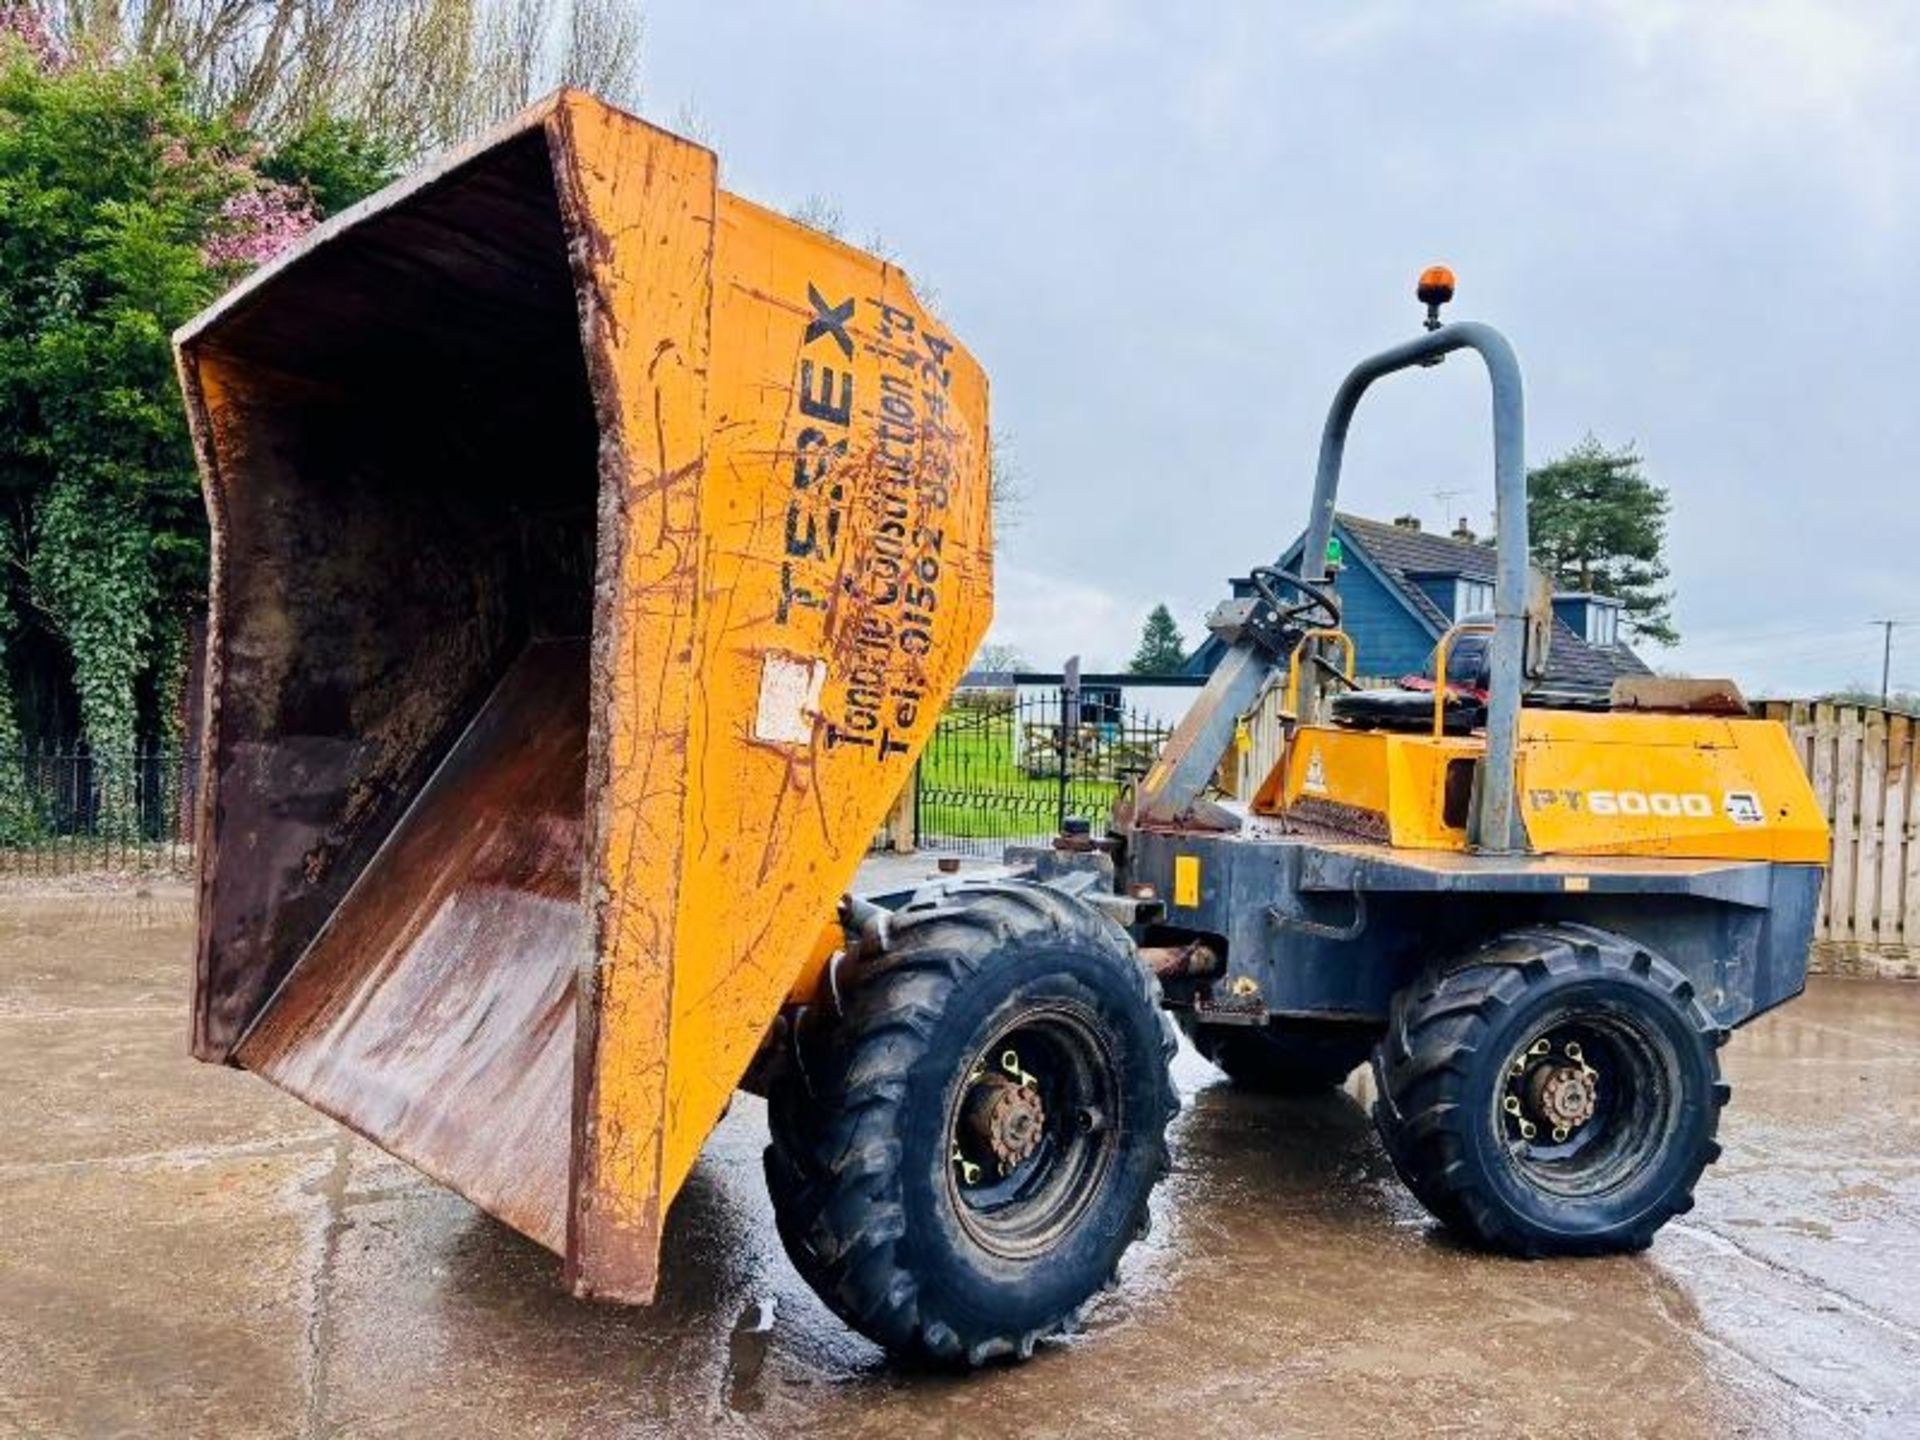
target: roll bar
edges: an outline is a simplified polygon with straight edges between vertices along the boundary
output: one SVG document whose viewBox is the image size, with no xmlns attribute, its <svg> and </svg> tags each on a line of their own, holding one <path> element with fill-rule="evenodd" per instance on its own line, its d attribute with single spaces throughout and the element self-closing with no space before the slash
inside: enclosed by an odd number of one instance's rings
<svg viewBox="0 0 1920 1440">
<path fill-rule="evenodd" d="M 1456 349 L 1472 349 L 1482 357 L 1491 383 L 1495 462 L 1497 566 L 1492 633 L 1486 749 L 1469 826 L 1469 843 L 1484 852 L 1513 853 L 1527 848 L 1517 811 L 1515 777 L 1525 638 L 1529 560 L 1522 383 L 1518 361 L 1508 341 L 1490 326 L 1472 322 L 1439 325 L 1436 309 L 1452 294 L 1428 295 L 1424 278 L 1420 298 L 1429 304 L 1428 333 L 1362 361 L 1341 382 L 1323 428 L 1312 506 L 1298 573 L 1322 584 L 1347 434 L 1361 395 L 1378 379 L 1409 367 L 1434 365 Z M 1257 601 L 1233 600 L 1218 607 L 1208 621 L 1210 631 L 1228 644 L 1227 652 L 1139 787 L 1133 812 L 1121 826 L 1178 824 L 1191 817 L 1240 719 L 1253 704 L 1277 664 L 1257 635 Z"/>
<path fill-rule="evenodd" d="M 1363 360 L 1350 371 L 1337 391 L 1323 427 L 1312 506 L 1300 563 L 1303 575 L 1325 580 L 1325 555 L 1332 530 L 1347 433 L 1360 399 L 1375 381 L 1404 369 L 1436 364 L 1455 350 L 1474 349 L 1485 363 L 1491 388 L 1496 508 L 1496 574 L 1485 756 L 1468 838 L 1478 850 L 1507 854 L 1527 848 L 1517 809 L 1515 778 L 1525 636 L 1529 554 L 1522 381 L 1518 360 L 1509 342 L 1493 327 L 1472 321 L 1445 325 Z"/>
</svg>

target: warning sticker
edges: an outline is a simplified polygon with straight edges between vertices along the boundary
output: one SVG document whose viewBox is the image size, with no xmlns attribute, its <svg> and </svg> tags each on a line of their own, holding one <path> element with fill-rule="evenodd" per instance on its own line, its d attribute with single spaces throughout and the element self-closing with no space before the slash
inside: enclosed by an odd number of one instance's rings
<svg viewBox="0 0 1920 1440">
<path fill-rule="evenodd" d="M 1302 781 L 1303 790 L 1316 793 L 1325 793 L 1328 787 L 1325 766 L 1321 752 L 1316 748 L 1309 752 L 1307 763 Z"/>
</svg>

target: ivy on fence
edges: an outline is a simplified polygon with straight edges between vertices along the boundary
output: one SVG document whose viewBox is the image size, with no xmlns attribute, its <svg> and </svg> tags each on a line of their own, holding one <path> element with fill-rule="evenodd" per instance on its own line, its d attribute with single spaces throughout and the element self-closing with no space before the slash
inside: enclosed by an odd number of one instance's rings
<svg viewBox="0 0 1920 1440">
<path fill-rule="evenodd" d="M 83 750 L 13 748 L 0 752 L 0 873 L 64 874 L 95 870 L 186 869 L 191 859 L 192 835 L 191 800 L 197 775 L 197 757 L 181 750 L 136 752 L 100 757 Z"/>
</svg>

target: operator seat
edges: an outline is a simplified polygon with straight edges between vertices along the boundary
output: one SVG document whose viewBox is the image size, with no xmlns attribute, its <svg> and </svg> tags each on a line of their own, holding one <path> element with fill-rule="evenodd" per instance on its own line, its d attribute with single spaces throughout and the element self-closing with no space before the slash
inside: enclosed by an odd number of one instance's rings
<svg viewBox="0 0 1920 1440">
<path fill-rule="evenodd" d="M 1428 732 L 1433 724 L 1436 646 L 1421 675 L 1404 677 L 1395 688 L 1347 692 L 1332 699 L 1329 712 L 1334 723 L 1345 727 L 1412 733 Z M 1447 668 L 1448 695 L 1444 703 L 1443 734 L 1464 735 L 1485 727 L 1490 683 L 1490 636 L 1472 632 L 1457 636 L 1449 650 Z M 1528 689 L 1524 699 L 1531 708 L 1562 710 L 1605 710 L 1610 707 L 1607 693 L 1583 689 L 1535 689 Z"/>
<path fill-rule="evenodd" d="M 1329 707 L 1333 723 L 1350 728 L 1411 732 L 1427 731 L 1433 726 L 1436 646 L 1420 675 L 1404 677 L 1395 688 L 1352 691 L 1334 697 Z M 1487 695 L 1490 682 L 1490 636 L 1469 631 L 1454 638 L 1447 657 L 1447 694 L 1443 715 L 1444 734 L 1468 734 L 1485 725 Z"/>
<path fill-rule="evenodd" d="M 1410 732 L 1427 732 L 1433 724 L 1434 700 L 1432 684 L 1419 689 L 1404 682 L 1398 687 L 1375 690 L 1352 691 L 1332 698 L 1330 709 L 1334 724 L 1350 728 Z M 1453 689 L 1444 701 L 1443 733 L 1462 736 L 1485 726 L 1486 705 L 1484 692 Z"/>
</svg>

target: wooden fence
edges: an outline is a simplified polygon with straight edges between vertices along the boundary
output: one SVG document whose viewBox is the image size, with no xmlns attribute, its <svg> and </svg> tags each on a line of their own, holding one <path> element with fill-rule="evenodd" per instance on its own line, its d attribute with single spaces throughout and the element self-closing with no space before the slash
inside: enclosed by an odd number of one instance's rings
<svg viewBox="0 0 1920 1440">
<path fill-rule="evenodd" d="M 1920 791 L 1914 778 L 1920 761 L 1920 719 L 1870 706 L 1808 702 L 1767 701 L 1758 707 L 1766 716 L 1786 723 L 1813 783 L 1833 833 L 1832 863 L 1822 896 L 1815 938 L 1815 967 L 1828 972 L 1920 978 Z"/>
</svg>

